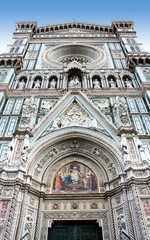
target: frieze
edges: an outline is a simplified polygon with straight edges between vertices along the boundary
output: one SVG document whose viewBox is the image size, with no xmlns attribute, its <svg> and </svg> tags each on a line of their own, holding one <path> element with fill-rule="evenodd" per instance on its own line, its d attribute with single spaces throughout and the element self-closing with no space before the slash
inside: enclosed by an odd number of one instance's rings
<svg viewBox="0 0 150 240">
<path fill-rule="evenodd" d="M 107 203 L 104 201 L 93 200 L 87 201 L 73 201 L 75 200 L 69 201 L 62 201 L 64 200 L 58 201 L 58 200 L 56 201 L 47 201 L 43 203 L 43 211 L 67 211 L 71 210 L 82 211 L 92 211 L 107 210 Z"/>
</svg>

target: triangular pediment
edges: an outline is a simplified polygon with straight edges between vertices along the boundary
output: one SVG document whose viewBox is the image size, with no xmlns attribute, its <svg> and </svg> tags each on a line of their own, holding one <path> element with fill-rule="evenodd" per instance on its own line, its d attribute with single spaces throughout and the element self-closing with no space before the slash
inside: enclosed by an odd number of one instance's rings
<svg viewBox="0 0 150 240">
<path fill-rule="evenodd" d="M 38 139 L 47 135 L 53 132 L 58 131 L 61 129 L 72 128 L 74 127 L 79 128 L 84 128 L 93 130 L 110 137 L 111 138 L 115 138 L 116 140 L 117 132 L 118 132 L 116 128 L 105 116 L 100 110 L 98 110 L 91 100 L 83 93 L 81 92 L 76 91 L 72 92 L 68 92 L 56 105 L 43 119 L 35 128 L 33 131 L 34 140 Z"/>
</svg>

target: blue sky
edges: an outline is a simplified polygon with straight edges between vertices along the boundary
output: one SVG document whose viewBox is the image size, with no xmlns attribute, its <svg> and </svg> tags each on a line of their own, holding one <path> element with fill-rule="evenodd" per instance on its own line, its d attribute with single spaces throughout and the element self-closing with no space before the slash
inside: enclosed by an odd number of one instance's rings
<svg viewBox="0 0 150 240">
<path fill-rule="evenodd" d="M 20 21 L 37 21 L 38 26 L 71 21 L 75 21 L 88 22 L 102 24 L 111 25 L 112 20 L 133 20 L 135 23 L 135 29 L 140 42 L 144 44 L 144 49 L 150 52 L 150 0 L 128 0 L 124 1 L 118 0 L 48 0 L 6 0 L 0 0 L 0 33 L 1 31 L 0 40 L 0 52 L 4 52 L 2 51 L 5 50 L 7 44 L 9 44 L 12 38 L 13 33 L 15 30 L 15 22 Z"/>
</svg>

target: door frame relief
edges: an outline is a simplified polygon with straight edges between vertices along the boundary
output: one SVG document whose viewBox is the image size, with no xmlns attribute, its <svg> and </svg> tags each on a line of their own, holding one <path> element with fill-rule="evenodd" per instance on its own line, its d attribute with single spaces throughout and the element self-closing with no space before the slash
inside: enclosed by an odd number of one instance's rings
<svg viewBox="0 0 150 240">
<path fill-rule="evenodd" d="M 68 221 L 75 220 L 96 220 L 97 224 L 98 222 L 99 227 L 102 227 L 103 240 L 110 240 L 109 234 L 109 230 L 108 221 L 107 212 L 77 212 L 73 211 L 75 212 L 44 212 L 43 215 L 41 229 L 41 235 L 40 239 L 43 240 L 47 240 L 48 234 L 48 228 L 51 228 L 54 220 L 58 221 L 62 220 L 63 221 L 70 220 Z"/>
</svg>

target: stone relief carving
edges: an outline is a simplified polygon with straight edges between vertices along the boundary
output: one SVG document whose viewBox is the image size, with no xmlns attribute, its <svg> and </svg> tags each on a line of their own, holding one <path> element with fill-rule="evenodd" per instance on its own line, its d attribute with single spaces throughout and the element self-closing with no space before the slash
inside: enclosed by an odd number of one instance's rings
<svg viewBox="0 0 150 240">
<path fill-rule="evenodd" d="M 47 238 L 47 230 L 49 222 L 49 221 L 58 220 L 87 220 L 94 219 L 100 222 L 100 218 L 103 228 L 104 236 L 104 240 L 110 240 L 109 235 L 108 221 L 107 216 L 107 212 L 79 212 L 73 211 L 71 212 L 65 212 L 57 213 L 59 212 L 54 213 L 46 212 L 43 213 L 42 227 L 41 234 L 41 240 L 46 240 Z"/>
<path fill-rule="evenodd" d="M 20 126 L 25 127 L 23 126 L 27 127 L 28 126 L 32 128 L 34 123 L 34 118 L 36 115 L 37 105 L 36 107 L 36 102 L 34 98 L 35 97 L 30 97 L 32 98 L 26 98 L 26 99 L 24 103 L 22 111 L 22 115 L 21 119 Z"/>
<path fill-rule="evenodd" d="M 118 122 L 116 122 L 119 127 L 122 125 L 125 126 L 131 125 L 129 116 L 128 111 L 128 107 L 126 101 L 124 97 L 117 97 L 114 99 L 113 110 L 114 108 L 114 113 L 116 116 L 116 121 Z"/>
<path fill-rule="evenodd" d="M 109 100 L 106 98 L 103 98 L 99 99 L 94 99 L 94 102 L 102 112 L 109 112 L 110 110 Z"/>
<path fill-rule="evenodd" d="M 74 151 L 77 152 L 94 156 L 95 157 L 108 169 L 108 165 L 109 165 L 109 169 L 108 174 L 111 179 L 116 175 L 117 171 L 117 167 L 114 162 L 112 162 L 111 157 L 107 152 L 106 154 L 105 150 L 87 141 L 83 141 L 80 139 L 74 139 L 68 141 L 68 140 L 58 143 L 60 144 L 55 144 L 48 149 L 45 153 L 41 155 L 41 158 L 39 155 L 39 159 L 36 163 L 35 166 L 31 167 L 34 169 L 34 176 L 39 179 L 40 173 L 41 175 L 47 165 L 48 164 L 52 162 L 53 162 L 54 157 L 58 159 L 62 154 L 63 152 L 63 155 Z M 50 171 L 48 179 L 49 179 L 47 188 L 51 186 L 51 182 L 54 177 L 54 173 L 55 173 L 66 164 L 66 165 L 73 161 L 81 162 L 81 157 L 77 157 L 71 156 L 68 158 L 64 158 L 58 162 L 57 160 L 54 166 L 54 164 L 51 165 L 51 171 Z M 95 173 L 97 173 L 97 166 L 93 164 L 91 165 L 90 161 L 91 160 L 87 161 L 87 158 L 82 157 L 82 163 L 88 166 Z M 103 182 L 100 178 L 100 174 L 98 174 L 99 176 L 99 186 L 103 186 Z"/>
<path fill-rule="evenodd" d="M 0 230 L 4 228 L 5 223 L 5 219 L 4 218 L 0 218 Z"/>
<path fill-rule="evenodd" d="M 53 121 L 52 126 L 47 130 L 54 130 L 66 127 L 75 126 L 80 126 L 95 129 L 105 132 L 105 130 L 100 126 L 99 125 L 96 119 L 91 116 L 87 113 L 76 103 L 72 103 L 62 114 Z"/>
<path fill-rule="evenodd" d="M 43 99 L 41 103 L 40 112 L 47 112 L 51 109 L 53 108 L 51 107 L 54 107 L 57 101 L 56 99 Z"/>
</svg>

